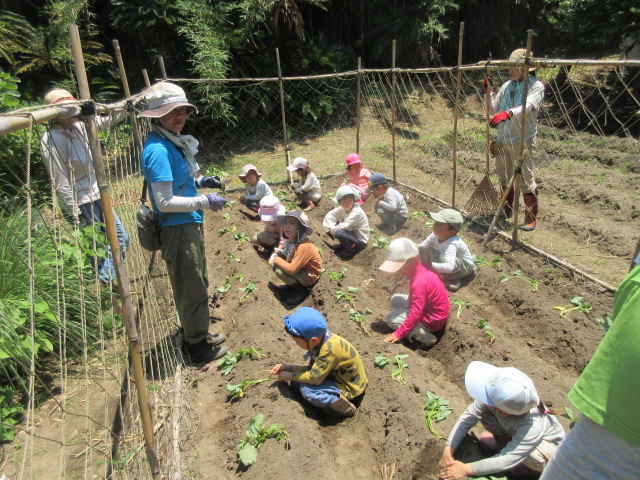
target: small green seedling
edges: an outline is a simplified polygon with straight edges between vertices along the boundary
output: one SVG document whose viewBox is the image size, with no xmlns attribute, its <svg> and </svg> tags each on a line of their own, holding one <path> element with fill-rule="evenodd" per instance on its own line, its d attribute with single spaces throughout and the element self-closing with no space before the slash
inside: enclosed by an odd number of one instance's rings
<svg viewBox="0 0 640 480">
<path fill-rule="evenodd" d="M 498 258 L 494 258 L 496 259 L 490 261 L 485 259 L 484 257 L 476 255 L 473 255 L 473 259 L 475 264 L 479 266 L 486 266 L 492 268 L 493 268 L 498 271 L 500 271 L 502 267 L 501 266 L 501 260 Z"/>
<path fill-rule="evenodd" d="M 243 380 L 238 384 L 232 384 L 228 383 L 226 386 L 226 390 L 229 392 L 232 399 L 240 399 L 244 397 L 246 390 L 253 386 L 270 380 L 270 378 L 262 378 L 264 379 L 252 380 Z"/>
<path fill-rule="evenodd" d="M 394 362 L 398 368 L 391 374 L 391 378 L 399 383 L 407 385 L 406 379 L 403 372 L 404 369 L 409 368 L 408 364 L 404 363 L 404 359 L 410 356 L 407 354 L 402 354 L 394 356 Z"/>
<path fill-rule="evenodd" d="M 514 271 L 512 276 L 508 276 L 502 273 L 499 278 L 499 283 L 503 283 L 507 281 L 512 278 L 519 278 L 528 282 L 531 286 L 530 292 L 536 292 L 538 288 L 538 281 L 530 277 L 525 277 L 521 270 Z"/>
<path fill-rule="evenodd" d="M 345 277 L 347 269 L 348 268 L 344 268 L 340 271 L 331 271 L 329 272 L 329 276 L 332 281 L 338 282 L 342 281 Z"/>
<path fill-rule="evenodd" d="M 383 249 L 388 249 L 389 243 L 390 245 L 390 240 L 383 236 L 379 235 L 374 238 L 373 242 L 373 246 L 374 248 Z"/>
<path fill-rule="evenodd" d="M 227 233 L 231 233 L 235 231 L 237 227 L 233 226 L 228 226 L 230 227 L 225 227 L 221 229 L 220 228 L 217 232 L 218 237 L 220 237 L 226 234 Z"/>
<path fill-rule="evenodd" d="M 380 355 L 376 355 L 375 357 L 374 355 L 374 365 L 379 368 L 383 368 L 387 365 L 391 363 L 391 360 L 384 356 Z"/>
<path fill-rule="evenodd" d="M 560 316 L 565 319 L 569 313 L 573 311 L 578 311 L 586 314 L 591 311 L 592 307 L 589 303 L 585 302 L 583 297 L 577 296 L 572 299 L 570 304 L 563 306 L 554 306 L 554 308 L 560 311 Z"/>
<path fill-rule="evenodd" d="M 285 190 L 279 189 L 273 194 L 278 198 L 280 203 L 283 204 L 288 203 L 288 192 Z"/>
<path fill-rule="evenodd" d="M 449 401 L 442 398 L 429 391 L 426 392 L 427 400 L 427 404 L 424 408 L 425 412 L 425 422 L 428 429 L 434 437 L 441 439 L 444 438 L 434 428 L 433 423 L 438 422 L 444 419 L 454 411 L 449 406 Z"/>
<path fill-rule="evenodd" d="M 472 305 L 470 301 L 454 300 L 451 303 L 457 307 L 456 319 L 460 321 L 460 316 L 462 311 L 466 309 L 471 309 Z"/>
<path fill-rule="evenodd" d="M 435 223 L 436 222 L 432 219 L 430 219 L 425 221 L 425 226 L 428 228 L 432 228 Z"/>
<path fill-rule="evenodd" d="M 366 330 L 364 325 L 365 315 L 370 315 L 373 313 L 372 310 L 367 308 L 364 313 L 365 314 L 360 313 L 357 309 L 351 308 L 349 310 L 349 320 L 356 323 L 363 331 L 365 333 L 369 336 L 369 332 Z"/>
<path fill-rule="evenodd" d="M 249 242 L 250 240 L 249 236 L 244 232 L 242 232 L 234 235 L 234 241 L 235 239 L 238 243 L 239 241 L 239 245 L 243 245 L 245 243 Z"/>
<path fill-rule="evenodd" d="M 611 328 L 613 321 L 610 317 L 609 314 L 605 314 L 603 318 L 596 318 L 596 321 L 599 326 L 606 332 Z"/>
<path fill-rule="evenodd" d="M 477 324 L 477 328 L 482 330 L 483 335 L 488 338 L 489 342 L 489 346 L 502 356 L 504 358 L 513 360 L 513 357 L 510 356 L 503 352 L 495 346 L 495 341 L 497 337 L 492 327 L 486 323 L 488 321 L 483 317 L 478 320 Z"/>
<path fill-rule="evenodd" d="M 571 422 L 575 423 L 578 421 L 578 417 L 574 416 L 573 410 L 569 407 L 564 405 L 563 410 L 564 408 L 564 413 L 562 416 L 569 419 Z"/>
<path fill-rule="evenodd" d="M 226 258 L 226 263 L 230 263 L 233 259 L 234 260 L 238 262 L 241 262 L 242 258 L 239 256 L 231 252 L 227 252 L 226 255 L 225 260 Z"/>
<path fill-rule="evenodd" d="M 230 208 L 234 206 L 235 205 L 237 201 L 235 200 L 227 202 L 225 206 Z"/>
<path fill-rule="evenodd" d="M 288 203 L 286 207 L 286 211 L 289 211 L 294 210 L 298 208 L 298 204 L 296 202 L 292 201 Z"/>
<path fill-rule="evenodd" d="M 222 216 L 223 220 L 224 220 L 228 222 L 229 221 L 231 216 L 230 215 L 229 213 L 226 213 Z"/>
<path fill-rule="evenodd" d="M 221 293 L 225 293 L 229 291 L 234 281 L 241 281 L 245 278 L 243 274 L 238 274 L 238 275 L 227 277 L 224 285 L 216 288 L 217 291 Z"/>
<path fill-rule="evenodd" d="M 246 467 L 251 466 L 257 459 L 258 450 L 267 439 L 274 438 L 278 441 L 282 439 L 286 440 L 285 448 L 289 448 L 288 438 L 289 434 L 285 427 L 280 424 L 272 424 L 265 426 L 261 425 L 264 419 L 264 415 L 259 412 L 249 423 L 246 430 L 244 439 L 240 441 L 237 447 L 237 456 L 240 462 Z"/>
<path fill-rule="evenodd" d="M 346 291 L 341 290 L 337 290 L 335 294 L 336 303 L 340 303 L 340 300 L 344 300 L 348 302 L 354 309 L 356 308 L 355 303 L 355 296 L 359 292 L 359 288 L 355 287 L 348 286 Z"/>
<path fill-rule="evenodd" d="M 269 356 L 260 352 L 263 350 L 259 347 L 255 348 L 252 347 L 238 350 L 235 354 L 228 352 L 223 358 L 218 361 L 217 365 L 218 369 L 222 371 L 222 375 L 225 376 L 229 374 L 242 359 L 247 358 L 257 359 Z"/>
<path fill-rule="evenodd" d="M 239 288 L 239 290 L 243 292 L 243 295 L 239 298 L 239 303 L 242 304 L 244 300 L 248 299 L 251 295 L 251 294 L 257 290 L 255 286 L 255 282 L 251 281 L 252 282 L 248 282 L 246 286 L 244 287 Z"/>
<path fill-rule="evenodd" d="M 410 216 L 410 218 L 420 220 L 427 215 L 425 213 L 421 211 L 414 211 Z"/>
</svg>

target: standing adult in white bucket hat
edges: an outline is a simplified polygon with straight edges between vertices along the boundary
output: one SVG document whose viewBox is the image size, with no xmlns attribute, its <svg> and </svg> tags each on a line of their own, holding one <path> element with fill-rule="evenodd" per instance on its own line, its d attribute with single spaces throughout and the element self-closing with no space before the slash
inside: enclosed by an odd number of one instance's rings
<svg viewBox="0 0 640 480">
<path fill-rule="evenodd" d="M 139 117 L 151 118 L 152 129 L 147 137 L 142 154 L 142 171 L 147 182 L 155 217 L 159 225 L 162 256 L 166 263 L 170 278 L 175 301 L 184 335 L 186 351 L 194 363 L 205 363 L 224 356 L 228 349 L 220 344 L 226 339 L 223 334 L 209 335 L 210 318 L 208 302 L 208 281 L 203 232 L 204 209 L 219 210 L 226 204 L 227 200 L 213 193 L 203 195 L 197 194 L 197 188 L 218 186 L 217 180 L 210 177 L 196 177 L 199 167 L 195 159 L 198 143 L 192 136 L 180 134 L 185 125 L 188 115 L 197 111 L 196 107 L 188 102 L 183 89 L 169 82 L 160 82 L 149 89 L 146 94 L 147 109 L 139 113 Z"/>
<path fill-rule="evenodd" d="M 525 115 L 524 140 L 525 144 L 522 166 L 522 189 L 525 206 L 525 218 L 519 228 L 525 231 L 535 230 L 538 214 L 538 190 L 535 178 L 535 162 L 538 113 L 544 97 L 544 84 L 535 77 L 535 67 L 529 67 L 529 73 L 526 106 L 522 107 L 524 82 L 524 63 L 526 59 L 526 50 L 521 48 L 513 51 L 507 61 L 523 65 L 508 68 L 510 80 L 503 84 L 496 96 L 492 90 L 490 77 L 485 77 L 483 84 L 485 96 L 489 96 L 489 114 L 493 116 L 490 121 L 490 127 L 498 128 L 496 154 L 496 170 L 500 182 L 501 194 L 506 190 L 518 159 L 521 135 L 521 118 Z M 507 217 L 511 217 L 516 187 L 511 187 L 504 205 L 504 211 Z"/>
</svg>

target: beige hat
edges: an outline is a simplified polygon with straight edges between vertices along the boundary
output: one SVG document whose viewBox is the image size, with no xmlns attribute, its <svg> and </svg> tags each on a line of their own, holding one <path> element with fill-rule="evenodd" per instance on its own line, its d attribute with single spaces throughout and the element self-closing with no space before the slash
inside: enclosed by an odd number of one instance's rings
<svg viewBox="0 0 640 480">
<path fill-rule="evenodd" d="M 254 171 L 258 177 L 259 178 L 261 178 L 262 174 L 260 173 L 255 165 L 251 164 L 247 164 L 242 167 L 242 173 L 237 176 L 244 182 L 246 182 L 245 178 L 250 171 Z"/>
<path fill-rule="evenodd" d="M 298 169 L 302 169 L 306 168 L 310 165 L 309 164 L 308 160 L 302 157 L 299 157 L 295 158 L 292 164 L 288 166 L 287 167 L 288 170 L 293 172 L 297 170 Z"/>
<path fill-rule="evenodd" d="M 520 63 L 524 66 L 525 61 L 526 57 L 526 49 L 520 48 L 513 51 L 508 59 L 509 62 Z M 534 71 L 538 68 L 530 65 L 529 70 L 530 72 Z M 530 52 L 530 58 L 533 57 L 533 52 Z"/>
<path fill-rule="evenodd" d="M 45 104 L 49 105 L 58 103 L 64 101 L 72 101 L 76 100 L 72 94 L 68 91 L 64 89 L 52 89 L 45 95 L 44 100 Z"/>
<path fill-rule="evenodd" d="M 179 107 L 186 107 L 188 114 L 198 112 L 197 108 L 188 102 L 184 90 L 180 87 L 169 82 L 160 82 L 149 89 L 145 94 L 145 100 L 147 104 L 147 109 L 138 114 L 139 117 L 156 118 L 162 117 Z"/>
<path fill-rule="evenodd" d="M 407 260 L 417 256 L 419 252 L 416 244 L 411 240 L 407 238 L 399 238 L 392 241 L 389 245 L 387 253 L 387 259 L 378 269 L 390 273 L 395 273 L 400 270 Z"/>
</svg>

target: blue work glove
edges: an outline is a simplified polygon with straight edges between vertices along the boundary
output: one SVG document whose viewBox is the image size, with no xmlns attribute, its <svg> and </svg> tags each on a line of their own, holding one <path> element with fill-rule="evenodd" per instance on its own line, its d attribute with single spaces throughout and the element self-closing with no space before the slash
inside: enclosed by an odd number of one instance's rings
<svg viewBox="0 0 640 480">
<path fill-rule="evenodd" d="M 221 197 L 216 194 L 207 194 L 205 195 L 208 200 L 211 210 L 216 211 L 220 210 L 224 207 L 227 202 L 226 198 Z"/>
<path fill-rule="evenodd" d="M 214 175 L 215 176 L 207 176 L 209 177 L 200 176 L 194 180 L 198 188 L 218 188 L 218 189 L 222 188 L 222 184 L 220 178 Z"/>
</svg>

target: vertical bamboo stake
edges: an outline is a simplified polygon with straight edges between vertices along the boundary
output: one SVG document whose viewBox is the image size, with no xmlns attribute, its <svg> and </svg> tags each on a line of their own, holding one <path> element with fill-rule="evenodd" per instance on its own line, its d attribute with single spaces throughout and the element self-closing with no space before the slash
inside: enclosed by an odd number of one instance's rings
<svg viewBox="0 0 640 480">
<path fill-rule="evenodd" d="M 515 181 L 515 189 L 513 211 L 512 247 L 516 245 L 518 237 L 518 216 L 520 189 L 525 143 L 524 135 L 526 122 L 526 103 L 528 94 L 529 76 L 529 58 L 531 54 L 532 40 L 533 32 L 530 28 L 527 33 L 526 60 L 523 68 L 522 93 L 522 110 L 520 126 L 520 136 L 518 160 L 514 169 Z"/>
<path fill-rule="evenodd" d="M 127 99 L 131 98 L 131 94 L 126 73 L 125 67 L 123 62 L 122 55 L 118 40 L 114 39 L 113 43 L 116 55 L 118 65 L 122 81 L 124 93 Z M 135 113 L 133 111 L 129 113 L 137 155 L 139 160 L 141 158 L 142 148 L 142 143 Z"/>
<path fill-rule="evenodd" d="M 360 145 L 360 137 L 361 115 L 361 73 L 362 61 L 361 57 L 358 57 L 358 63 L 357 86 L 357 103 L 356 108 L 357 115 L 356 124 L 356 153 L 360 154 L 359 153 Z"/>
<path fill-rule="evenodd" d="M 147 396 L 145 378 L 142 366 L 141 353 L 141 345 L 133 314 L 128 275 L 123 261 L 117 236 L 110 195 L 95 122 L 95 116 L 89 116 L 84 119 L 86 123 L 89 143 L 104 214 L 108 240 L 112 252 L 117 278 L 119 292 L 123 303 L 124 317 L 129 339 L 131 359 L 138 397 L 138 402 L 143 425 L 147 457 L 154 478 L 159 478 L 160 472 L 159 461 L 154 450 L 154 443 L 153 422 Z M 82 99 L 91 100 L 90 93 L 77 25 L 69 24 L 69 31 L 72 47 L 72 51 L 80 93 Z"/>
<path fill-rule="evenodd" d="M 458 60 L 458 66 L 456 76 L 456 88 L 453 133 L 453 143 L 452 147 L 453 151 L 452 166 L 452 193 L 451 208 L 455 208 L 457 172 L 457 129 L 459 113 L 461 82 L 461 72 L 460 68 L 462 64 L 463 33 L 464 31 L 464 22 L 460 22 L 459 31 Z"/>
<path fill-rule="evenodd" d="M 145 84 L 147 88 L 151 86 L 151 85 L 148 74 L 146 69 L 142 69 L 143 79 L 144 77 Z"/>
<path fill-rule="evenodd" d="M 277 62 L 278 78 L 280 93 L 281 112 L 283 133 L 283 138 L 285 154 L 285 167 L 290 166 L 290 148 L 288 144 L 287 131 L 285 111 L 284 92 L 279 53 L 279 49 L 276 47 L 276 58 Z M 288 181 L 293 184 L 292 172 L 287 169 Z"/>
<path fill-rule="evenodd" d="M 165 81 L 168 78 L 167 75 L 163 58 L 162 56 L 159 56 L 158 59 L 161 71 L 162 77 Z"/>
<path fill-rule="evenodd" d="M 485 174 L 489 177 L 490 167 L 490 148 L 491 138 L 489 122 L 490 122 L 489 114 L 490 106 L 490 93 L 486 93 L 488 94 L 484 94 L 485 100 L 485 133 L 486 137 L 485 160 Z M 485 68 L 485 77 L 489 76 L 488 75 L 488 66 L 491 59 L 491 52 L 489 52 L 489 59 Z M 488 84 L 487 86 L 490 91 L 494 91 L 492 85 Z"/>
<path fill-rule="evenodd" d="M 392 147 L 392 155 L 393 177 L 393 181 L 396 182 L 397 180 L 396 169 L 396 156 L 395 133 L 395 125 L 396 103 L 396 75 L 395 71 L 396 63 L 396 42 L 395 38 L 392 42 L 392 81 L 391 104 L 391 125 Z"/>
</svg>

